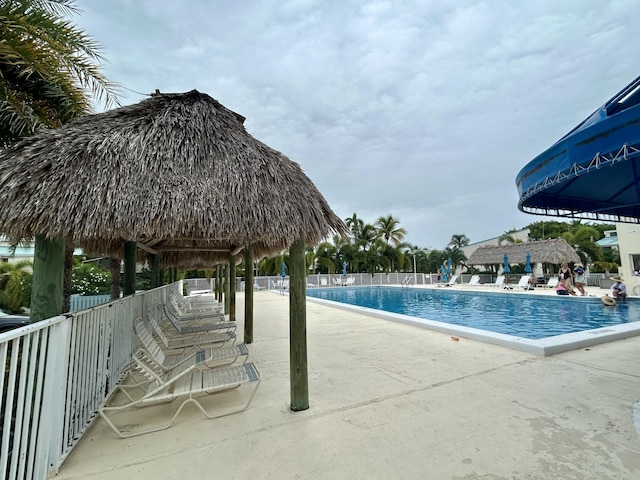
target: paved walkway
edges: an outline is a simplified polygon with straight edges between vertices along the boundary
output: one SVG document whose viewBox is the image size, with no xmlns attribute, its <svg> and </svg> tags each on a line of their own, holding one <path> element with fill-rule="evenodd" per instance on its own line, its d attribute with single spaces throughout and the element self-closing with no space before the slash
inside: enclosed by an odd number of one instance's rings
<svg viewBox="0 0 640 480">
<path fill-rule="evenodd" d="M 186 479 L 203 478 L 236 479 L 480 479 L 485 480 L 512 479 L 610 479 L 640 479 L 640 337 L 545 357 L 469 340 L 453 341 L 450 336 L 418 327 L 386 321 L 309 302 L 307 309 L 310 410 L 295 413 L 290 410 L 288 315 L 288 297 L 265 291 L 255 293 L 255 341 L 250 347 L 250 358 L 261 372 L 262 382 L 247 412 L 207 421 L 194 409 L 183 412 L 176 425 L 167 430 L 125 440 L 116 438 L 101 419 L 97 419 L 62 467 L 56 479 Z M 238 312 L 243 312 L 243 295 L 238 293 Z M 139 415 L 140 422 L 153 411 L 145 408 Z M 242 335 L 242 318 L 237 331 Z"/>
</svg>

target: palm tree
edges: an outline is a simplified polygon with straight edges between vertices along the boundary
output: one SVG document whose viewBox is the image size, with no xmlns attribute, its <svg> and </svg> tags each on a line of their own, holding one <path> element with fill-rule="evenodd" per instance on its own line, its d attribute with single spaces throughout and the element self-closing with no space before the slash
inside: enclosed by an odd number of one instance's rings
<svg viewBox="0 0 640 480">
<path fill-rule="evenodd" d="M 577 224 L 574 222 L 570 231 L 564 233 L 560 236 L 565 239 L 569 244 L 573 246 L 580 257 L 585 266 L 594 261 L 601 261 L 603 258 L 602 248 L 594 242 L 599 238 L 600 234 L 593 226 Z"/>
<path fill-rule="evenodd" d="M 359 237 L 360 239 L 360 234 L 364 226 L 364 221 L 357 217 L 357 214 L 354 212 L 352 216 L 345 219 L 345 223 L 351 230 L 354 239 L 354 243 L 358 243 Z"/>
<path fill-rule="evenodd" d="M 95 62 L 101 61 L 97 43 L 63 17 L 79 12 L 71 0 L 5 0 L 0 3 L 0 39 L 0 141 L 0 148 L 8 145 L 43 128 L 56 128 L 76 117 L 91 112 L 91 97 L 108 107 L 117 103 L 117 86 L 104 77 Z"/>
<path fill-rule="evenodd" d="M 329 242 L 322 242 L 317 246 L 316 251 L 316 259 L 315 259 L 318 270 L 322 273 L 326 272 L 327 273 L 331 274 L 335 273 L 336 265 L 336 258 L 337 250 L 335 246 Z"/>
<path fill-rule="evenodd" d="M 382 216 L 376 221 L 377 233 L 377 238 L 384 238 L 386 244 L 389 245 L 389 240 L 396 246 L 400 244 L 406 235 L 406 229 L 398 227 L 399 221 L 390 214 L 386 216 Z"/>
<path fill-rule="evenodd" d="M 451 257 L 452 266 L 454 270 L 459 266 L 461 267 L 465 265 L 467 258 L 463 251 L 459 248 L 453 247 L 455 248 L 448 248 L 444 251 L 447 261 Z"/>
<path fill-rule="evenodd" d="M 449 247 L 456 248 L 461 248 L 465 246 L 469 245 L 470 241 L 468 237 L 464 234 L 456 234 L 452 235 L 451 239 L 447 246 Z"/>
</svg>

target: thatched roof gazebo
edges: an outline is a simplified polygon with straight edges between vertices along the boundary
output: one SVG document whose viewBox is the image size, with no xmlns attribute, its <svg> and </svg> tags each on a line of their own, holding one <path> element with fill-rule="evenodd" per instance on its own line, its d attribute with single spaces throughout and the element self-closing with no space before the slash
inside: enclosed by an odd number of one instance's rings
<svg viewBox="0 0 640 480">
<path fill-rule="evenodd" d="M 580 262 L 580 258 L 574 248 L 569 245 L 564 239 L 560 238 L 554 239 L 497 245 L 487 245 L 478 247 L 475 251 L 471 253 L 466 263 L 468 265 L 493 265 L 503 263 L 505 253 L 508 255 L 509 263 L 514 264 L 525 264 L 526 260 L 526 254 L 530 253 L 530 263 L 544 263 L 557 264 L 574 262 L 575 263 Z"/>
<path fill-rule="evenodd" d="M 62 277 L 65 242 L 84 248 L 88 253 L 125 257 L 125 285 L 139 251 L 138 260 L 150 256 L 154 263 L 166 266 L 205 267 L 221 262 L 235 263 L 236 255 L 265 255 L 291 248 L 290 289 L 292 336 L 296 333 L 300 341 L 294 350 L 299 357 L 292 361 L 292 370 L 301 373 L 306 386 L 305 285 L 304 244 L 316 244 L 332 233 L 344 235 L 347 229 L 299 165 L 251 136 L 243 126 L 244 119 L 209 96 L 195 90 L 181 94 L 155 94 L 137 104 L 78 119 L 58 129 L 44 132 L 24 140 L 0 155 L 0 233 L 15 241 L 35 236 L 36 248 L 32 302 L 32 319 L 46 318 L 61 313 Z"/>
<path fill-rule="evenodd" d="M 45 234 L 50 237 L 59 236 L 91 253 L 121 255 L 124 242 L 133 241 L 146 252 L 160 254 L 163 265 L 200 265 L 226 259 L 227 254 L 252 243 L 256 256 L 282 251 L 298 239 L 314 245 L 332 232 L 343 234 L 346 228 L 298 164 L 252 137 L 243 126 L 244 119 L 207 95 L 194 90 L 183 94 L 156 94 L 137 104 L 81 118 L 61 128 L 28 138 L 0 156 L 0 197 L 3 207 L 0 213 L 0 231 L 13 241 Z"/>
</svg>

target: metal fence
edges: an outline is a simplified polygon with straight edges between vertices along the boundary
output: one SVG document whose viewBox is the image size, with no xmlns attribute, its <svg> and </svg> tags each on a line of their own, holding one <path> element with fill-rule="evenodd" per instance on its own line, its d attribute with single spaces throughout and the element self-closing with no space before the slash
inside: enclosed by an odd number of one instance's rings
<svg viewBox="0 0 640 480">
<path fill-rule="evenodd" d="M 75 294 L 70 296 L 70 312 L 76 312 L 81 310 L 88 309 L 101 304 L 107 303 L 111 301 L 111 296 L 107 294 L 101 295 L 89 295 L 87 296 L 83 295 Z"/>
<path fill-rule="evenodd" d="M 0 334 L 0 359 L 5 367 L 3 381 L 0 385 L 0 443 L 0 479 L 31 479 L 42 480 L 55 473 L 95 417 L 101 405 L 126 372 L 137 344 L 133 329 L 133 319 L 142 316 L 145 306 L 164 302 L 170 289 L 182 288 L 182 282 L 177 283 L 110 302 L 90 309 L 52 318 L 18 329 Z"/>
</svg>

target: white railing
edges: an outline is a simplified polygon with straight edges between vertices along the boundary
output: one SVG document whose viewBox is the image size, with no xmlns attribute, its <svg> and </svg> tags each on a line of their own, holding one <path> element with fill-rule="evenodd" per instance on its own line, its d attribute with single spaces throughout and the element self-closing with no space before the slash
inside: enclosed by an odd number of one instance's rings
<svg viewBox="0 0 640 480">
<path fill-rule="evenodd" d="M 429 274 L 405 272 L 399 273 L 376 273 L 372 275 L 367 273 L 350 273 L 345 276 L 355 278 L 354 286 L 389 285 L 402 285 L 405 278 L 409 276 L 416 279 L 414 283 L 420 285 L 437 283 L 437 274 Z M 323 279 L 327 286 L 333 286 L 333 280 L 337 278 L 345 278 L 340 272 L 335 274 L 311 274 L 307 276 L 307 285 L 323 286 Z M 266 289 L 276 289 L 282 279 L 280 276 L 258 276 L 254 278 L 254 283 L 260 287 Z M 242 279 L 238 279 L 237 289 L 241 292 L 242 283 Z M 289 279 L 288 275 L 285 279 Z"/>
<path fill-rule="evenodd" d="M 0 478 L 12 480 L 16 479 L 43 480 L 56 472 L 96 416 L 99 408 L 126 371 L 137 344 L 133 329 L 133 319 L 143 315 L 145 305 L 155 305 L 166 300 L 168 290 L 182 287 L 182 281 L 174 284 L 124 298 L 86 310 L 41 321 L 19 329 L 0 334 L 0 360 L 5 367 L 3 381 L 0 385 L 0 443 Z"/>
</svg>

